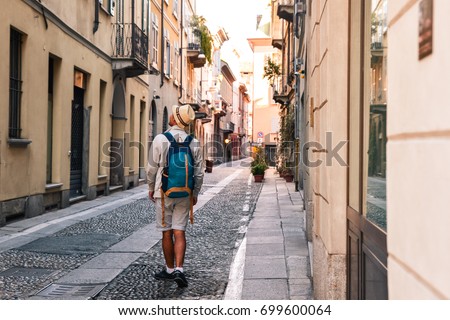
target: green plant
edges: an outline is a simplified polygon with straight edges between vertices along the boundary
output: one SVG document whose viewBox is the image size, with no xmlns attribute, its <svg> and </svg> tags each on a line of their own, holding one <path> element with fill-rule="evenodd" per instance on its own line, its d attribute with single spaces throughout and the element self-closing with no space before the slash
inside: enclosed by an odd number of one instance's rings
<svg viewBox="0 0 450 320">
<path fill-rule="evenodd" d="M 264 71 L 263 78 L 264 78 L 268 79 L 271 85 L 273 85 L 276 78 L 281 75 L 281 71 L 280 66 L 269 57 L 266 62 L 266 64 L 264 67 Z"/>
<path fill-rule="evenodd" d="M 251 171 L 253 175 L 263 175 L 266 169 L 267 169 L 265 164 L 257 164 L 251 167 Z"/>
<path fill-rule="evenodd" d="M 202 16 L 193 15 L 190 25 L 193 29 L 195 35 L 200 38 L 200 45 L 201 49 L 210 65 L 212 62 L 212 45 L 213 39 L 211 35 L 209 30 L 206 25 L 206 19 Z"/>
</svg>

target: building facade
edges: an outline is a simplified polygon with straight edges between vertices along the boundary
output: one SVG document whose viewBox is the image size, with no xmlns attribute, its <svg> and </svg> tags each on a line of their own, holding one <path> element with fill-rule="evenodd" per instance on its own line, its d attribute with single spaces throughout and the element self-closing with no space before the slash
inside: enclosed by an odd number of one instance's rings
<svg viewBox="0 0 450 320">
<path fill-rule="evenodd" d="M 449 204 L 445 183 L 449 179 L 444 161 L 449 139 L 443 86 L 447 76 L 439 70 L 445 70 L 448 64 L 444 57 L 450 49 L 441 32 L 446 28 L 445 12 L 449 10 L 449 3 L 440 0 L 402 1 L 379 0 L 301 1 L 278 0 L 276 4 L 277 17 L 287 21 L 292 20 L 292 28 L 287 24 L 281 27 L 281 39 L 273 33 L 274 45 L 284 48 L 288 43 L 286 34 L 293 34 L 295 87 L 296 129 L 300 144 L 299 171 L 299 185 L 304 198 L 307 235 L 311 250 L 315 299 L 448 299 L 450 295 L 446 272 L 450 262 L 441 252 L 450 239 L 443 226 L 448 225 L 448 216 L 444 213 Z M 425 106 L 433 106 L 434 112 L 427 112 Z"/>
<path fill-rule="evenodd" d="M 279 114 L 280 110 L 279 104 L 273 100 L 274 93 L 276 85 L 264 77 L 264 67 L 267 63 L 268 59 L 276 60 L 280 54 L 279 49 L 272 47 L 271 37 L 264 33 L 259 29 L 254 37 L 248 39 L 249 44 L 253 52 L 253 70 L 252 74 L 253 78 L 253 95 L 251 111 L 252 124 L 251 141 L 252 145 L 264 146 L 269 160 L 269 164 L 273 166 L 276 164 L 276 152 L 280 120 Z"/>
<path fill-rule="evenodd" d="M 107 195 L 115 190 L 123 190 L 134 187 L 144 182 L 148 147 L 154 136 L 167 128 L 172 105 L 191 103 L 195 107 L 198 102 L 194 69 L 205 65 L 205 59 L 199 58 L 201 50 L 199 42 L 193 35 L 192 20 L 195 15 L 195 1 L 171 0 L 101 0 L 88 2 L 79 0 L 67 2 L 55 1 L 15 0 L 4 3 L 0 15 L 1 41 L 6 45 L 1 48 L 2 57 L 9 57 L 0 64 L 0 76 L 4 78 L 0 106 L 0 226 L 17 217 L 32 217 L 57 208 L 64 208 L 77 201 L 93 199 L 99 195 Z"/>
<path fill-rule="evenodd" d="M 0 221 L 1 225 L 20 214 L 28 218 L 54 208 L 62 208 L 79 199 L 92 199 L 101 194 L 109 194 L 112 185 L 127 188 L 139 183 L 139 163 L 146 161 L 146 152 L 141 148 L 136 146 L 137 152 L 130 151 L 131 139 L 139 144 L 144 141 L 148 127 L 145 115 L 148 109 L 148 83 L 141 75 L 147 71 L 146 36 L 137 25 L 137 18 L 122 1 L 112 2 L 93 2 L 88 7 L 81 1 L 66 3 L 50 1 L 9 1 L 3 5 L 1 14 L 2 42 L 9 45 L 2 46 L 2 57 L 10 57 L 3 60 L 0 71 L 6 85 L 2 86 L 3 94 L 0 100 L 1 124 Z M 137 45 L 132 47 L 125 44 L 133 37 Z"/>
</svg>

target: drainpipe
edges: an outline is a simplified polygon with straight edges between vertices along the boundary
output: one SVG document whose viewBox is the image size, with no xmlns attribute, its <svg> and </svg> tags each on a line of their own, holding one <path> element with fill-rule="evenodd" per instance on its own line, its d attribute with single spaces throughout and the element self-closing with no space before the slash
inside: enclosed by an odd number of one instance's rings
<svg viewBox="0 0 450 320">
<path fill-rule="evenodd" d="M 164 54 L 165 49 L 164 36 L 164 0 L 161 0 L 161 65 L 160 84 L 160 88 L 163 87 L 164 83 Z"/>
<path fill-rule="evenodd" d="M 183 36 L 184 28 L 183 30 L 184 16 L 184 1 L 182 0 L 181 3 L 181 16 L 180 23 L 181 21 L 180 28 L 181 32 L 180 33 L 180 38 L 181 40 L 179 52 L 180 54 L 180 90 L 179 99 L 183 98 L 182 97 L 182 93 L 183 87 L 182 88 L 183 80 L 183 49 L 182 51 L 183 45 Z"/>
<path fill-rule="evenodd" d="M 99 26 L 99 9 L 100 3 L 99 5 L 99 0 L 95 0 L 95 15 L 93 31 L 94 35 L 97 31 Z"/>
<path fill-rule="evenodd" d="M 131 17 L 132 27 L 133 29 L 135 22 L 135 0 L 132 0 L 131 3 L 131 15 L 132 13 Z"/>
</svg>

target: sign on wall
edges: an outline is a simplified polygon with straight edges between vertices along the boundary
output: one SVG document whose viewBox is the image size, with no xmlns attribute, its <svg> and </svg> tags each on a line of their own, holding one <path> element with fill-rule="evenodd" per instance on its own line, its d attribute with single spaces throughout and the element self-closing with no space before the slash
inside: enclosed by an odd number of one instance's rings
<svg viewBox="0 0 450 320">
<path fill-rule="evenodd" d="M 419 60 L 423 59 L 432 53 L 433 49 L 433 0 L 421 0 L 419 7 Z"/>
</svg>

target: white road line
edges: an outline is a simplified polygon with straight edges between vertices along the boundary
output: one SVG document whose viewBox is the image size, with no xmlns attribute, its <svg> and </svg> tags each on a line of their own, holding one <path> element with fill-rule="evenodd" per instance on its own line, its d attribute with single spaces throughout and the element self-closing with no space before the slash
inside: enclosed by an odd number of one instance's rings
<svg viewBox="0 0 450 320">
<path fill-rule="evenodd" d="M 240 300 L 242 295 L 242 291 L 244 274 L 244 270 L 246 249 L 246 238 L 244 238 L 240 245 L 235 257 L 231 265 L 230 269 L 229 280 L 224 296 L 224 300 Z"/>
</svg>

